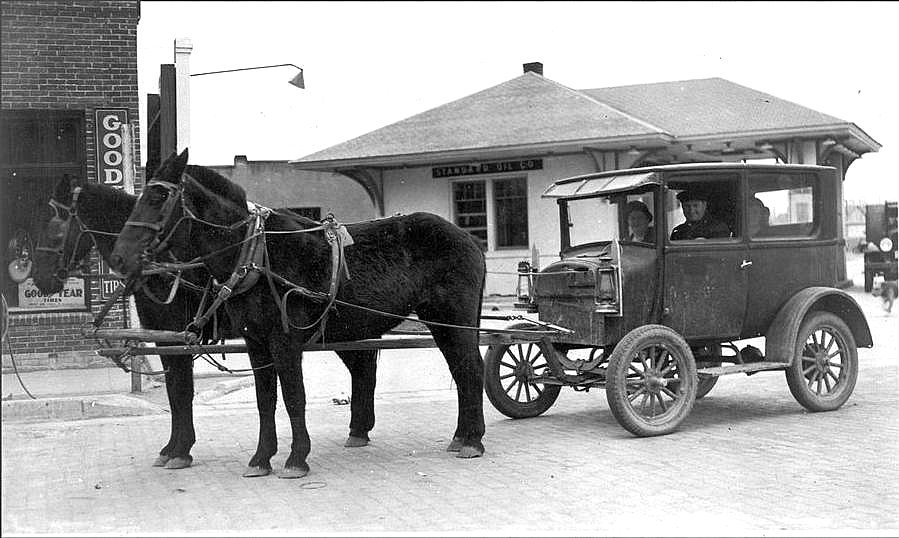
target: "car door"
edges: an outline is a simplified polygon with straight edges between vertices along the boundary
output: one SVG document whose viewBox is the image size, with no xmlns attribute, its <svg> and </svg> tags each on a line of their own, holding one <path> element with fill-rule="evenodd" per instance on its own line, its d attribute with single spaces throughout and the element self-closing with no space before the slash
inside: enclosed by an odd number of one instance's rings
<svg viewBox="0 0 899 538">
<path fill-rule="evenodd" d="M 663 324 L 672 328 L 689 340 L 736 338 L 741 333 L 748 295 L 747 247 L 737 236 L 677 241 L 667 240 L 664 249 L 665 260 Z M 738 221 L 733 214 L 739 206 L 740 172 L 733 171 L 725 173 L 706 174 L 698 178 L 681 178 L 691 183 L 671 182 L 670 186 L 700 185 L 716 194 L 708 203 L 708 212 L 725 218 L 733 236 L 737 234 L 733 223 Z M 685 219 L 675 196 L 679 189 L 671 188 L 667 192 L 665 201 L 669 235 L 672 227 Z"/>
</svg>

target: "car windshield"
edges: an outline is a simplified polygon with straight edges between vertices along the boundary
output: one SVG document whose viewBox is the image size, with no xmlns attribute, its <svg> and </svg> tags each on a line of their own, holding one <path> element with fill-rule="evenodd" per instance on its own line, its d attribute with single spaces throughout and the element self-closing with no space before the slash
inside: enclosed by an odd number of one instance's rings
<svg viewBox="0 0 899 538">
<path fill-rule="evenodd" d="M 575 247 L 595 243 L 612 241 L 614 239 L 649 244 L 654 242 L 652 223 L 653 193 L 617 194 L 606 196 L 567 200 L 569 235 L 569 247 Z M 629 218 L 630 213 L 636 214 Z"/>
</svg>

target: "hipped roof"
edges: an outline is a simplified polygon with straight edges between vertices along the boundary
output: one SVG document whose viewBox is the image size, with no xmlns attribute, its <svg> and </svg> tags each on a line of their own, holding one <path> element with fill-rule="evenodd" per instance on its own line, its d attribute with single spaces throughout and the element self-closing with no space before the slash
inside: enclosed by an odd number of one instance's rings
<svg viewBox="0 0 899 538">
<path fill-rule="evenodd" d="M 408 165 L 444 161 L 504 150 L 525 154 L 544 151 L 580 151 L 584 147 L 622 149 L 632 145 L 659 145 L 735 135 L 795 135 L 804 133 L 843 134 L 852 138 L 855 152 L 877 151 L 880 145 L 852 123 L 720 78 L 713 78 L 579 90 L 572 89 L 531 71 L 511 80 L 416 115 L 293 161 L 302 169 L 334 170 L 342 167 Z"/>
</svg>

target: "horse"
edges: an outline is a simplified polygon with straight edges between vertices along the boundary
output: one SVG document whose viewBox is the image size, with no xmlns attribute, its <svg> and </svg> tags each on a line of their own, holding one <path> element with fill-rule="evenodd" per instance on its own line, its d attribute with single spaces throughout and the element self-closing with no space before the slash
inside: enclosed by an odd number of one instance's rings
<svg viewBox="0 0 899 538">
<path fill-rule="evenodd" d="M 55 186 L 50 200 L 55 214 L 42 227 L 33 270 L 35 284 L 43 294 L 51 294 L 60 291 L 71 270 L 76 266 L 86 263 L 93 246 L 108 265 L 118 231 L 124 226 L 136 203 L 137 197 L 115 188 L 82 180 L 66 175 Z M 192 409 L 194 387 L 192 355 L 161 356 L 171 417 L 171 432 L 169 438 L 152 465 L 169 469 L 181 469 L 191 466 L 193 459 L 190 452 L 196 440 Z M 173 286 L 172 279 L 159 274 L 146 276 L 134 297 L 141 326 L 149 329 L 182 331 L 193 319 L 202 298 L 202 289 L 183 284 L 170 300 L 159 300 L 168 296 Z M 351 409 L 350 432 L 345 442 L 345 447 L 359 447 L 367 445 L 374 425 L 374 394 L 376 375 L 376 353 L 370 350 L 337 352 L 351 374 Z M 182 276 L 184 281 L 204 283 L 208 281 L 209 273 L 202 268 L 185 271 Z M 226 314 L 219 318 L 218 328 L 222 337 L 239 338 Z M 204 341 L 212 340 L 212 324 L 204 329 Z M 161 346 L 173 344 L 157 343 Z"/>
<path fill-rule="evenodd" d="M 255 370 L 259 421 L 258 446 L 247 467 L 261 473 L 271 469 L 270 460 L 277 451 L 274 411 L 278 381 L 292 428 L 291 450 L 280 476 L 295 478 L 307 475 L 310 441 L 306 424 L 302 361 L 303 346 L 314 340 L 341 342 L 380 337 L 414 312 L 429 329 L 449 368 L 457 388 L 457 426 L 446 450 L 461 458 L 475 458 L 484 454 L 483 367 L 477 336 L 486 270 L 484 255 L 471 235 L 439 216 L 427 213 L 392 216 L 340 226 L 286 218 L 277 211 L 249 210 L 244 189 L 208 168 L 187 166 L 188 150 L 170 155 L 147 184 L 116 244 L 111 259 L 111 268 L 132 278 L 141 275 L 142 262 L 148 255 L 168 250 L 181 260 L 201 260 L 218 282 L 228 282 L 224 300 L 245 339 L 252 366 L 273 361 L 276 370 Z M 249 262 L 245 252 L 263 253 Z M 162 251 L 153 247 L 161 242 L 167 243 Z M 248 285 L 240 279 L 255 274 Z M 262 231 L 252 223 L 264 220 Z"/>
</svg>

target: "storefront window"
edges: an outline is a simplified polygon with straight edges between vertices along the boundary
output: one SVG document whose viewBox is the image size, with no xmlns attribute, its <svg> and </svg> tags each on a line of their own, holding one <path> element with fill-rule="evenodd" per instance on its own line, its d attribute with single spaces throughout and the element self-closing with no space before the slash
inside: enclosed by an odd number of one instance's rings
<svg viewBox="0 0 899 538">
<path fill-rule="evenodd" d="M 48 111 L 24 110 L 19 111 L 2 111 L 0 118 L 0 184 L 2 190 L 0 197 L 0 248 L 2 259 L 0 267 L 0 288 L 11 309 L 46 310 L 85 309 L 88 303 L 88 288 L 83 279 L 68 279 L 62 292 L 49 296 L 42 295 L 34 285 L 31 276 L 34 252 L 42 225 L 49 217 L 48 203 L 52 189 L 60 178 L 67 173 L 84 178 L 84 144 L 83 111 Z"/>
</svg>

